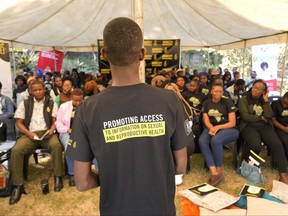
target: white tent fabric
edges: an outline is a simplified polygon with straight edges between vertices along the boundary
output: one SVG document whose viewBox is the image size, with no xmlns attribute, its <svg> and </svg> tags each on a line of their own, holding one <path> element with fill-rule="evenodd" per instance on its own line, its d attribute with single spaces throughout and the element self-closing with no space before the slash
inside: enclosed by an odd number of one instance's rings
<svg viewBox="0 0 288 216">
<path fill-rule="evenodd" d="M 288 0 L 142 0 L 143 8 L 144 39 L 181 39 L 182 50 L 194 48 L 212 47 L 220 49 L 232 47 L 236 48 L 258 44 L 281 42 L 287 42 L 288 23 Z M 102 39 L 102 34 L 105 24 L 112 19 L 119 16 L 132 17 L 133 11 L 131 5 L 137 5 L 136 0 L 0 0 L 0 40 L 10 42 L 12 47 L 27 48 L 37 50 L 49 50 L 54 49 L 66 51 L 97 51 L 97 39 Z"/>
</svg>

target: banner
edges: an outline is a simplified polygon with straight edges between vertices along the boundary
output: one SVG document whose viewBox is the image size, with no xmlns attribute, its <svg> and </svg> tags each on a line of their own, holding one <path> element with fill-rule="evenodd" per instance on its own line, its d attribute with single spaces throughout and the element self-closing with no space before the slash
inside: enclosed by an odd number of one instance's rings
<svg viewBox="0 0 288 216">
<path fill-rule="evenodd" d="M 278 54 L 279 46 L 275 44 L 272 44 L 268 45 L 263 45 L 253 46 L 252 49 L 252 60 L 253 58 L 252 66 L 252 70 L 256 71 L 258 79 L 262 79 L 267 83 L 269 91 L 273 91 L 271 93 L 274 91 L 277 91 L 277 72 L 278 58 Z"/>
<path fill-rule="evenodd" d="M 145 70 L 156 75 L 157 71 L 170 68 L 176 70 L 179 68 L 180 50 L 180 40 L 179 39 L 175 40 L 144 40 L 144 46 L 146 50 L 145 59 Z M 98 40 L 98 51 L 99 67 L 99 71 L 103 74 L 110 74 L 110 67 L 108 62 L 104 60 L 103 56 L 101 54 L 101 48 L 105 46 L 103 40 Z"/>
<path fill-rule="evenodd" d="M 57 71 L 60 72 L 61 70 L 64 56 L 64 52 L 59 51 L 55 50 L 51 50 L 53 51 L 41 51 L 39 54 L 39 58 L 37 68 L 37 73 L 35 73 L 39 76 L 45 75 L 47 71 L 48 72 L 53 72 Z"/>
<path fill-rule="evenodd" d="M 158 72 L 157 71 L 170 68 L 176 70 L 179 68 L 180 50 L 180 40 L 144 40 L 144 45 L 146 49 L 145 60 L 145 65 L 146 65 L 145 69 L 151 73 L 155 74 Z"/>
<path fill-rule="evenodd" d="M 1 93 L 6 96 L 10 97 L 12 99 L 13 92 L 12 83 L 12 78 L 10 62 L 9 51 L 9 44 L 7 43 L 2 43 L 1 41 L 0 46 L 0 71 L 1 77 L 0 75 L 0 80 L 2 84 L 2 89 Z"/>
</svg>

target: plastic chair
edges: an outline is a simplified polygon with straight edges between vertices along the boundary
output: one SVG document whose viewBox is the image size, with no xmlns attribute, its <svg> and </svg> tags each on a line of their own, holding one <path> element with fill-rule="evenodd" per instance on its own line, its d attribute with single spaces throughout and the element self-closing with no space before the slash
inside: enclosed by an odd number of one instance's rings
<svg viewBox="0 0 288 216">
<path fill-rule="evenodd" d="M 28 173 L 29 161 L 30 155 L 31 157 L 32 153 L 34 158 L 35 164 L 39 164 L 38 157 L 41 153 L 43 155 L 50 154 L 50 151 L 47 149 L 40 147 L 34 150 L 29 154 L 25 155 L 24 159 L 23 168 L 23 174 L 24 180 L 28 180 Z M 68 168 L 65 156 L 64 159 L 65 174 L 68 174 Z"/>
</svg>

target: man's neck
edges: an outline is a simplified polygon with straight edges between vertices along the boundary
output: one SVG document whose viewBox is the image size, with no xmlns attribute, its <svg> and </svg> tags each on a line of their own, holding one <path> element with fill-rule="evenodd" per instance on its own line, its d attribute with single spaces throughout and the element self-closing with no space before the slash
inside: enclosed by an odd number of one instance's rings
<svg viewBox="0 0 288 216">
<path fill-rule="evenodd" d="M 135 62 L 130 65 L 126 66 L 114 66 L 110 64 L 112 76 L 113 83 L 112 86 L 126 86 L 133 85 L 141 83 L 139 76 L 139 64 L 138 64 Z"/>
</svg>

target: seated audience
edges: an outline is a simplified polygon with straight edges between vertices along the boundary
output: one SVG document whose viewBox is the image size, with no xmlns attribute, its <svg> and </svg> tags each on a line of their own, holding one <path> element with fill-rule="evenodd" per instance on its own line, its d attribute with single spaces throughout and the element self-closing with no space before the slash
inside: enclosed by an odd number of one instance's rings
<svg viewBox="0 0 288 216">
<path fill-rule="evenodd" d="M 164 89 L 170 90 L 175 92 L 181 100 L 184 110 L 187 116 L 186 115 L 187 119 L 186 123 L 188 127 L 189 129 L 190 127 L 189 135 L 188 139 L 191 141 L 187 143 L 187 172 L 190 171 L 190 163 L 189 158 L 192 154 L 194 151 L 195 146 L 194 141 L 194 135 L 192 129 L 192 122 L 193 114 L 192 110 L 190 106 L 187 102 L 182 96 L 179 90 L 177 85 L 173 83 L 169 83 L 165 85 Z M 181 175 L 176 175 L 175 179 L 176 185 L 178 185 L 182 183 L 182 178 L 183 174 L 179 174 Z"/>
<path fill-rule="evenodd" d="M 223 87 L 223 82 L 222 78 L 218 77 L 214 78 L 212 81 L 212 85 L 221 85 Z M 223 89 L 222 98 L 229 99 L 232 101 L 232 97 L 231 99 L 229 92 L 223 88 Z M 207 95 L 206 97 L 209 98 L 211 98 L 211 90 Z"/>
<path fill-rule="evenodd" d="M 228 82 L 232 81 L 231 80 L 231 74 L 228 70 L 227 73 L 226 71 L 222 78 L 223 80 L 223 88 L 226 89 L 227 87 Z"/>
<path fill-rule="evenodd" d="M 71 132 L 72 132 L 72 125 L 75 113 L 77 108 L 83 100 L 84 98 L 84 94 L 82 90 L 80 89 L 74 89 L 72 93 L 71 94 L 71 101 L 66 102 L 61 105 L 58 111 L 57 116 L 56 123 L 55 123 L 57 130 L 60 133 L 59 138 L 66 152 L 67 147 Z M 70 187 L 75 186 L 74 175 L 74 162 L 70 157 L 66 156 L 66 160 L 68 168 L 69 182 Z"/>
<path fill-rule="evenodd" d="M 188 102 L 191 107 L 194 114 L 193 117 L 193 124 L 192 129 L 195 136 L 194 140 L 195 144 L 195 152 L 200 152 L 198 141 L 201 134 L 201 132 L 203 127 L 202 122 L 203 121 L 199 122 L 200 111 L 202 110 L 202 105 L 203 103 L 206 99 L 206 95 L 199 91 L 199 81 L 197 80 L 191 80 L 188 87 L 189 90 L 187 91 L 183 94 L 183 98 Z"/>
<path fill-rule="evenodd" d="M 233 80 L 229 81 L 227 84 L 227 88 L 231 86 L 236 83 L 237 80 L 240 79 L 240 72 L 236 71 L 234 72 L 233 73 Z"/>
<path fill-rule="evenodd" d="M 199 143 L 201 151 L 204 157 L 206 164 L 210 171 L 211 175 L 208 180 L 208 183 L 214 186 L 218 184 L 223 178 L 222 168 L 223 152 L 223 147 L 224 145 L 237 140 L 239 135 L 239 132 L 236 127 L 236 114 L 235 116 L 236 109 L 235 105 L 228 99 L 222 97 L 223 91 L 223 86 L 218 84 L 213 84 L 211 91 L 211 97 L 204 102 L 202 106 L 203 118 L 203 122 L 205 127 L 199 139 Z"/>
<path fill-rule="evenodd" d="M 71 72 L 71 77 L 73 81 L 73 88 L 78 88 L 79 86 L 80 79 L 79 74 L 77 68 L 73 68 Z"/>
<path fill-rule="evenodd" d="M 177 85 L 179 90 L 182 95 L 187 91 L 188 91 L 188 89 L 185 84 L 185 80 L 183 76 L 178 76 L 176 80 L 176 85 Z"/>
<path fill-rule="evenodd" d="M 234 103 L 237 108 L 238 106 L 239 100 L 243 93 L 245 89 L 245 81 L 242 79 L 238 79 L 233 85 L 227 88 L 226 89 L 226 90 L 229 94 L 232 101 Z"/>
<path fill-rule="evenodd" d="M 23 92 L 22 92 L 18 95 L 17 102 L 18 105 L 23 101 L 27 99 L 31 96 L 30 91 L 31 86 L 30 85 L 32 82 L 36 80 L 37 79 L 33 76 L 29 76 L 31 77 L 28 77 L 27 82 L 28 88 Z"/>
<path fill-rule="evenodd" d="M 62 177 L 61 177 L 64 173 L 62 157 L 63 148 L 58 138 L 57 134 L 54 133 L 56 129 L 55 124 L 58 109 L 56 104 L 53 101 L 48 94 L 45 94 L 45 90 L 44 83 L 36 80 L 31 83 L 31 89 L 30 91 L 33 96 L 20 103 L 15 113 L 16 123 L 17 126 L 22 135 L 18 138 L 16 143 L 12 150 L 10 161 L 12 176 L 13 190 L 9 202 L 10 205 L 17 203 L 20 200 L 22 193 L 26 193 L 23 184 L 23 168 L 24 156 L 30 153 L 40 146 L 48 149 L 51 154 L 54 173 L 54 191 L 59 192 L 63 188 Z M 44 138 L 43 140 L 39 140 L 48 130 L 49 132 Z"/>
<path fill-rule="evenodd" d="M 245 142 L 242 156 L 248 163 L 249 151 L 252 150 L 257 154 L 261 153 L 262 147 L 262 142 L 268 147 L 274 156 L 275 162 L 279 172 L 281 182 L 288 184 L 287 168 L 286 166 L 287 164 L 284 150 L 281 142 L 272 126 L 273 111 L 270 105 L 268 98 L 268 89 L 266 84 L 261 80 L 255 81 L 251 90 L 244 96 L 240 99 L 239 104 L 240 121 L 239 128 L 241 137 Z"/>
<path fill-rule="evenodd" d="M 199 76 L 200 86 L 199 88 L 202 93 L 206 95 L 208 94 L 210 90 L 210 86 L 207 84 L 208 80 L 207 75 L 204 73 L 200 73 Z"/>
<path fill-rule="evenodd" d="M 54 79 L 53 86 L 50 92 L 50 96 L 53 100 L 54 102 L 56 98 L 62 91 L 62 85 L 63 85 L 61 76 L 55 76 Z"/>
<path fill-rule="evenodd" d="M 17 86 L 13 91 L 13 97 L 12 97 L 15 108 L 16 106 L 17 108 L 20 102 L 19 99 L 19 94 L 20 94 L 26 90 L 27 88 L 26 82 L 26 78 L 25 77 L 21 75 L 17 75 L 15 79 L 15 83 Z"/>
<path fill-rule="evenodd" d="M 166 79 L 164 76 L 160 75 L 157 75 L 151 80 L 151 84 L 153 87 L 164 88 L 164 84 L 165 86 L 164 82 L 166 81 Z"/>
<path fill-rule="evenodd" d="M 52 74 L 53 73 L 48 72 L 45 74 L 45 77 L 44 84 L 47 92 L 48 94 L 53 87 Z"/>
<path fill-rule="evenodd" d="M 284 150 L 285 150 L 286 160 L 288 160 L 288 92 L 286 92 L 282 98 L 276 101 L 273 101 L 271 106 L 274 113 L 274 117 L 272 117 L 273 124 L 276 132 L 278 136 L 282 142 Z"/>
<path fill-rule="evenodd" d="M 188 86 L 188 92 L 187 90 L 184 94 L 183 92 L 183 97 L 195 111 L 199 116 L 199 114 L 202 108 L 202 104 L 206 98 L 205 94 L 199 91 L 199 85 L 200 85 L 198 80 L 191 80 Z"/>
<path fill-rule="evenodd" d="M 8 119 L 14 116 L 14 108 L 12 100 L 7 96 L 3 95 L 2 94 L 2 84 L 0 81 L 0 123 L 3 122 Z"/>
<path fill-rule="evenodd" d="M 56 95 L 55 101 L 58 106 L 58 107 L 62 104 L 66 102 L 71 100 L 70 97 L 71 93 L 73 89 L 73 81 L 71 77 L 69 76 L 65 76 L 62 80 L 62 91 L 57 97 Z"/>
<path fill-rule="evenodd" d="M 91 80 L 87 82 L 86 82 L 84 86 L 83 90 L 85 94 L 85 99 L 86 99 L 95 94 L 99 93 L 98 85 L 97 84 L 95 80 Z"/>
<path fill-rule="evenodd" d="M 255 82 L 257 78 L 257 74 L 256 71 L 251 71 L 250 73 L 250 77 L 245 80 L 245 86 L 246 90 L 248 90 L 253 87 L 253 83 Z"/>
</svg>

